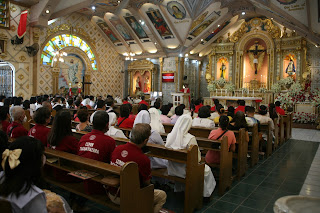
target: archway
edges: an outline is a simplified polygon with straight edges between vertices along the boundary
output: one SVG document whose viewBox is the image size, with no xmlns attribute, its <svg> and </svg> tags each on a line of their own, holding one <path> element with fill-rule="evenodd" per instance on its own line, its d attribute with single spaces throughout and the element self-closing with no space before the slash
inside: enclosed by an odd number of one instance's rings
<svg viewBox="0 0 320 213">
<path fill-rule="evenodd" d="M 11 97 L 15 96 L 15 68 L 11 63 L 4 61 L 0 60 L 0 95 L 3 95 L 7 97 Z"/>
</svg>

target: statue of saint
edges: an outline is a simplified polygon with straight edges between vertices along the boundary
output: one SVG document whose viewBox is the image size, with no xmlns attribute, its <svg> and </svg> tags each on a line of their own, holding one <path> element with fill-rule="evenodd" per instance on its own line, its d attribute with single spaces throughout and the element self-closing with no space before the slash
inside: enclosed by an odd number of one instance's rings
<svg viewBox="0 0 320 213">
<path fill-rule="evenodd" d="M 136 92 L 141 91 L 141 86 L 140 77 L 138 76 L 136 80 Z"/>
<path fill-rule="evenodd" d="M 226 66 L 223 61 L 221 65 L 220 71 L 221 75 L 220 73 L 220 78 L 224 79 L 225 77 Z"/>
<path fill-rule="evenodd" d="M 295 69 L 294 60 L 293 62 L 292 58 L 290 58 L 290 61 L 286 69 L 286 73 L 290 76 L 294 75 L 296 71 Z"/>
<path fill-rule="evenodd" d="M 66 63 L 68 62 L 65 63 L 69 66 L 68 70 L 68 74 L 69 80 L 72 84 L 73 86 L 78 80 L 76 76 L 78 72 L 78 68 L 79 66 L 78 61 L 75 65 L 74 62 L 74 60 L 72 59 L 71 58 L 70 63 Z"/>
<path fill-rule="evenodd" d="M 144 86 L 144 93 L 149 93 L 150 92 L 149 83 L 149 79 L 148 75 L 145 79 Z"/>
</svg>

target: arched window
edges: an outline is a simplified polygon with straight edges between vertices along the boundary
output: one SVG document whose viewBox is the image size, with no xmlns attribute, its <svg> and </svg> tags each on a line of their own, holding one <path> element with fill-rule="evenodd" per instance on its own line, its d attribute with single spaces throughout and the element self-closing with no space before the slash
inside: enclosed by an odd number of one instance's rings
<svg viewBox="0 0 320 213">
<path fill-rule="evenodd" d="M 85 41 L 78 37 L 74 35 L 68 34 L 62 34 L 54 37 L 46 44 L 41 55 L 41 63 L 44 65 L 51 65 L 54 56 L 54 52 L 55 52 L 66 47 L 71 46 L 80 48 L 81 50 L 85 52 L 90 60 L 91 64 L 93 70 L 97 70 L 97 62 L 94 54 L 90 47 Z"/>
<path fill-rule="evenodd" d="M 3 95 L 7 97 L 11 97 L 14 96 L 14 69 L 13 65 L 7 62 L 3 61 L 0 60 L 0 95 Z"/>
</svg>

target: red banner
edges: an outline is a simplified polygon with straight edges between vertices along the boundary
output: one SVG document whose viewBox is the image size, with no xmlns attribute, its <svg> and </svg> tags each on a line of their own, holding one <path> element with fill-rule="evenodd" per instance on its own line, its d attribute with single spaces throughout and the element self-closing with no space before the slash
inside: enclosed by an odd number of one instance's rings
<svg viewBox="0 0 320 213">
<path fill-rule="evenodd" d="M 162 82 L 174 82 L 174 73 L 163 73 L 162 76 Z"/>
<path fill-rule="evenodd" d="M 17 32 L 18 38 L 22 38 L 25 34 L 26 32 L 27 20 L 27 16 L 28 12 L 26 9 L 25 11 L 21 12 L 20 19 Z"/>
</svg>

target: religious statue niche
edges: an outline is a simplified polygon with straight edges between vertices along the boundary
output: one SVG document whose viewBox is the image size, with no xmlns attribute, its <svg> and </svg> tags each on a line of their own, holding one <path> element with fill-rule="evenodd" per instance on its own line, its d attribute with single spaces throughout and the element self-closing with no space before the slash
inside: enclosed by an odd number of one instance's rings
<svg viewBox="0 0 320 213">
<path fill-rule="evenodd" d="M 74 54 L 67 54 L 69 55 L 64 57 L 64 62 L 60 62 L 59 68 L 60 70 L 59 75 L 59 79 L 58 88 L 66 88 L 64 89 L 70 88 L 70 84 L 74 91 L 72 91 L 73 93 L 77 90 L 78 86 L 78 83 L 83 81 L 83 78 L 85 74 L 85 66 L 84 62 L 78 55 Z"/>
<path fill-rule="evenodd" d="M 218 59 L 217 66 L 217 72 L 216 72 L 217 74 L 216 79 L 226 79 L 227 81 L 228 77 L 228 73 L 229 67 L 228 59 L 226 57 L 222 57 Z"/>
<path fill-rule="evenodd" d="M 267 83 L 268 71 L 268 60 L 267 47 L 265 41 L 259 38 L 255 38 L 248 41 L 248 42 L 245 47 L 244 55 L 243 68 L 243 83 L 244 87 L 251 89 L 254 89 L 258 87 L 266 87 Z M 255 85 L 254 88 L 252 87 L 253 83 Z"/>
<path fill-rule="evenodd" d="M 146 12 L 147 15 L 154 26 L 158 32 L 162 39 L 166 39 L 167 37 L 172 38 L 173 38 L 173 34 L 162 16 L 159 10 L 155 10 L 151 8 L 151 10 Z"/>
<path fill-rule="evenodd" d="M 295 81 L 296 77 L 296 70 L 295 66 L 297 62 L 295 55 L 291 54 L 289 54 L 285 56 L 283 60 L 283 78 L 290 77 L 292 77 Z"/>
<path fill-rule="evenodd" d="M 133 76 L 133 93 L 136 94 L 140 91 L 144 93 L 145 93 L 149 94 L 151 91 L 151 74 L 149 71 L 145 71 L 142 75 L 140 71 L 136 71 Z"/>
</svg>

